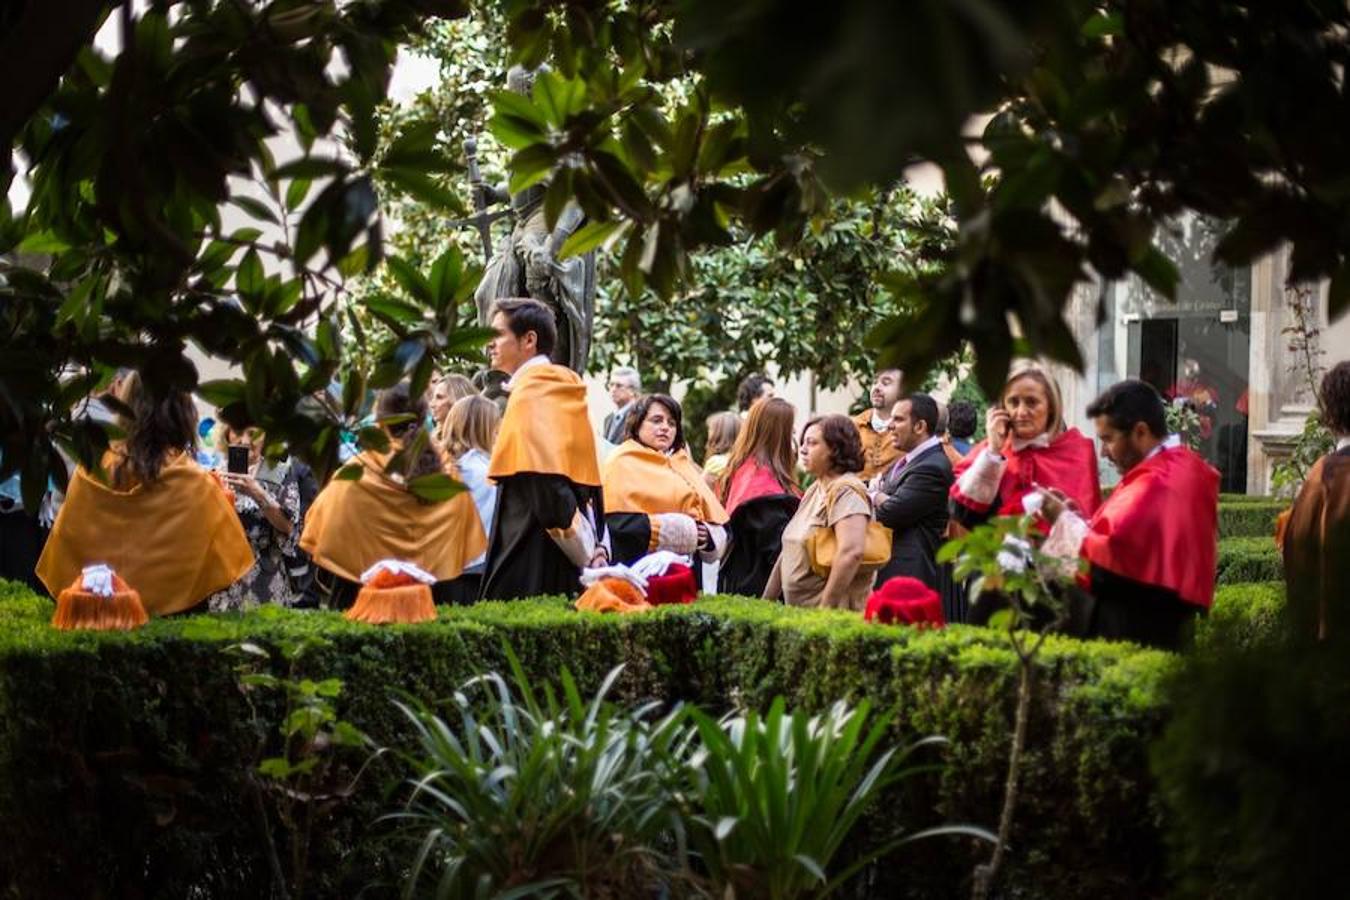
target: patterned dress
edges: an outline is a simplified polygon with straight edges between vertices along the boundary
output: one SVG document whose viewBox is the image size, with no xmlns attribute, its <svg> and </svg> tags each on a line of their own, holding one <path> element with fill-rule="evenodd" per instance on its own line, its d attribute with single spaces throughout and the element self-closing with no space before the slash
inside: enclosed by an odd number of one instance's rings
<svg viewBox="0 0 1350 900">
<path fill-rule="evenodd" d="M 255 564 L 243 578 L 208 599 L 210 612 L 247 610 L 268 602 L 290 607 L 298 600 L 288 577 L 286 557 L 295 553 L 301 530 L 299 479 L 290 463 L 284 462 L 266 472 L 257 480 L 263 488 L 281 507 L 292 526 L 289 536 L 280 534 L 267 519 L 256 502 L 242 492 L 236 492 L 236 510 L 256 557 Z"/>
</svg>

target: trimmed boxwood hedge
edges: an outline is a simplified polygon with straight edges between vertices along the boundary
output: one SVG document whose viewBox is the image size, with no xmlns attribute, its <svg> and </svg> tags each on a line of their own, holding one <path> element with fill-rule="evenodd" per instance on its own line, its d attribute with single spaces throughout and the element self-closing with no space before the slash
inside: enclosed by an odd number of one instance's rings
<svg viewBox="0 0 1350 900">
<path fill-rule="evenodd" d="M 870 625 L 853 614 L 795 610 L 747 598 L 714 598 L 629 618 L 576 613 L 557 597 L 444 611 L 437 623 L 376 629 L 348 623 L 335 614 L 267 609 L 241 615 L 159 620 L 134 633 L 59 633 L 47 626 L 52 604 L 14 585 L 0 584 L 0 894 L 8 896 L 260 897 L 268 894 L 257 816 L 247 784 L 257 738 L 224 647 L 244 639 L 267 648 L 298 637 L 320 636 L 328 643 L 306 660 L 304 675 L 344 680 L 339 713 L 382 743 L 399 743 L 404 731 L 389 698 L 396 688 L 424 698 L 444 697 L 467 677 L 503 665 L 502 640 L 509 640 L 529 673 L 550 678 L 566 665 L 588 691 L 616 664 L 626 664 L 616 699 L 696 702 L 717 711 L 736 703 L 763 708 L 779 693 L 795 707 L 820 709 L 840 697 L 900 705 L 899 739 L 938 733 L 950 738 L 942 774 L 905 782 L 903 793 L 877 810 L 866 827 L 876 831 L 954 821 L 993 825 L 1000 803 L 1016 682 L 1016 660 L 1000 634 L 961 625 L 936 632 Z M 1128 645 L 1053 637 L 1043 647 L 1012 852 L 998 894 L 1005 897 L 1105 898 L 1157 895 L 1166 884 L 1159 809 L 1147 763 L 1147 746 L 1165 718 L 1159 688 L 1178 658 Z M 331 810 L 318 829 L 310 897 L 391 896 L 369 883 L 395 880 L 372 822 L 389 804 L 378 765 L 347 802 Z M 948 897 L 968 893 L 972 845 L 947 839 L 919 843 L 871 871 L 859 892 L 886 897 Z M 1258 630 L 1278 613 L 1283 591 L 1277 584 L 1222 587 L 1214 616 L 1248 618 Z"/>
<path fill-rule="evenodd" d="M 1280 512 L 1288 507 L 1288 503 L 1255 498 L 1250 503 L 1224 502 L 1219 504 L 1218 515 L 1219 533 L 1222 538 L 1245 537 L 1262 537 L 1273 539 L 1276 519 Z"/>
<path fill-rule="evenodd" d="M 1222 585 L 1279 581 L 1283 579 L 1282 559 L 1272 536 L 1224 538 L 1220 540 L 1217 564 L 1217 584 Z"/>
</svg>

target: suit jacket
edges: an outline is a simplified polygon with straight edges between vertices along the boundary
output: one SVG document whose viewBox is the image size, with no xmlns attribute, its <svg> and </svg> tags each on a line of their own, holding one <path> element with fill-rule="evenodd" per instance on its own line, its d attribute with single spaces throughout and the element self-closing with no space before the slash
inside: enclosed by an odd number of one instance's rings
<svg viewBox="0 0 1350 900">
<path fill-rule="evenodd" d="M 882 496 L 876 508 L 877 521 L 893 530 L 892 559 L 880 570 L 876 583 L 878 587 L 891 577 L 906 576 L 917 578 L 931 588 L 941 591 L 947 587 L 934 558 L 944 539 L 948 521 L 948 497 L 953 480 L 952 468 L 940 443 L 924 451 L 897 471 L 893 468 L 884 474 L 879 485 Z"/>
<path fill-rule="evenodd" d="M 625 439 L 625 426 L 627 415 L 632 410 L 634 403 L 630 403 L 606 416 L 603 422 L 602 435 L 609 443 L 617 445 L 622 443 Z"/>
</svg>

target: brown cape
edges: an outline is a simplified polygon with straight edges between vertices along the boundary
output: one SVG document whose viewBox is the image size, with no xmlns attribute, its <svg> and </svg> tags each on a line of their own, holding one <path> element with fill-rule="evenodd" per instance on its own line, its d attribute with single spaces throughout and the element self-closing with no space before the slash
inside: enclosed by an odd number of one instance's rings
<svg viewBox="0 0 1350 900">
<path fill-rule="evenodd" d="M 155 616 L 184 611 L 244 576 L 254 564 L 254 555 L 229 496 L 216 479 L 186 454 L 177 454 L 167 460 L 154 484 L 137 484 L 125 490 L 115 490 L 81 467 L 76 470 L 36 571 L 53 596 L 69 586 L 87 564 L 106 563 L 140 595 L 146 611 Z M 104 462 L 105 470 L 115 457 L 110 454 Z"/>
<path fill-rule="evenodd" d="M 588 416 L 585 387 L 578 375 L 563 366 L 548 364 L 532 366 L 521 373 L 513 385 L 492 454 L 488 476 L 495 479 L 521 474 L 560 475 L 579 485 L 597 486 L 601 485 L 595 439 Z"/>
<path fill-rule="evenodd" d="M 707 485 L 703 475 L 684 448 L 669 456 L 649 448 L 634 440 L 627 440 L 605 461 L 603 491 L 606 512 L 643 513 L 649 515 L 677 512 L 684 513 L 697 520 L 721 525 L 728 521 L 726 510 Z"/>
<path fill-rule="evenodd" d="M 1290 513 L 1283 537 L 1283 555 L 1289 607 L 1301 631 L 1306 635 L 1323 639 L 1334 633 L 1341 639 L 1350 623 L 1350 553 L 1350 451 L 1340 451 L 1323 456 L 1309 471 Z"/>
<path fill-rule="evenodd" d="M 300 545 L 320 566 L 348 580 L 356 582 L 367 568 L 385 558 L 412 562 L 444 582 L 459 577 L 465 565 L 486 550 L 486 536 L 470 493 L 466 490 L 445 501 L 424 503 L 384 471 L 389 455 L 364 454 L 357 459 L 366 469 L 359 480 L 332 480 L 316 498 L 307 515 Z"/>
</svg>

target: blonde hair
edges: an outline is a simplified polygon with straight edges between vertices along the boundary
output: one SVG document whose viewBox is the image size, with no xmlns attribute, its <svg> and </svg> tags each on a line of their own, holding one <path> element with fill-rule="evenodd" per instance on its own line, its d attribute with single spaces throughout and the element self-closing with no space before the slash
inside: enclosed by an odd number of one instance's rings
<svg viewBox="0 0 1350 900">
<path fill-rule="evenodd" d="M 449 373 L 438 378 L 431 386 L 428 392 L 428 403 L 436 387 L 443 385 L 447 392 L 451 407 L 460 400 L 478 393 L 471 380 L 462 374 L 456 373 Z M 443 447 L 447 445 L 449 440 L 449 419 L 448 411 L 446 417 L 441 419 L 437 426 L 435 435 L 437 440 Z"/>
<path fill-rule="evenodd" d="M 740 416 L 735 413 L 727 411 L 715 413 L 706 419 L 707 431 L 707 437 L 704 450 L 705 464 L 708 457 L 729 452 L 735 443 L 741 429 L 742 422 Z"/>
<path fill-rule="evenodd" d="M 456 459 L 469 450 L 476 449 L 491 454 L 495 441 L 501 416 L 496 404 L 480 395 L 475 394 L 459 399 L 454 403 L 446 417 L 443 432 L 445 436 L 444 446 L 448 454 Z"/>
<path fill-rule="evenodd" d="M 1027 377 L 1040 384 L 1046 393 L 1048 406 L 1046 433 L 1054 438 L 1067 429 L 1063 414 L 1062 396 L 1058 383 L 1040 363 L 1034 360 L 1021 360 L 1013 364 L 999 397 L 999 405 L 1002 406 L 1009 390 L 1014 383 Z"/>
</svg>

